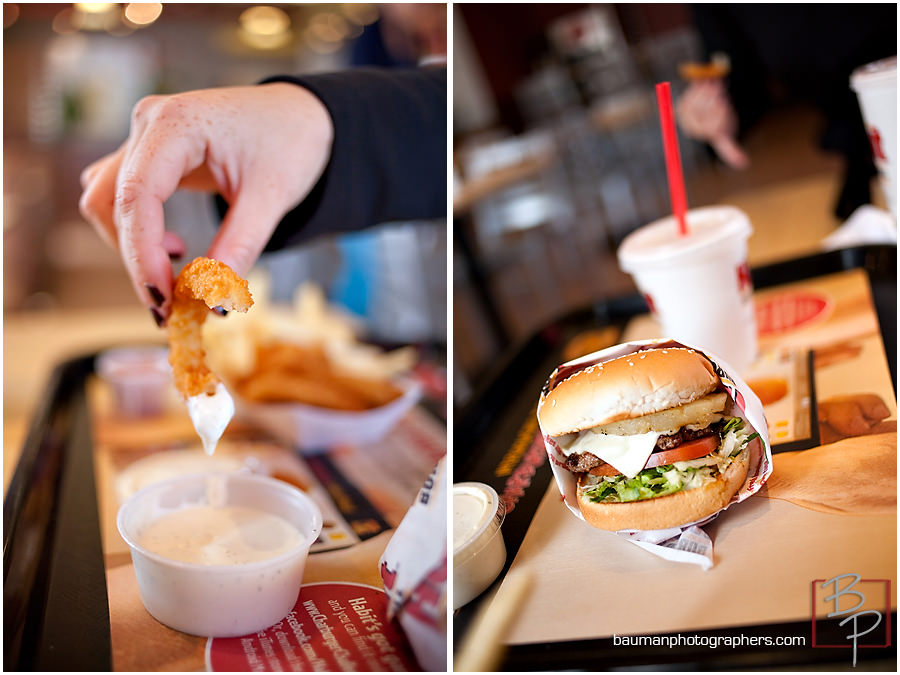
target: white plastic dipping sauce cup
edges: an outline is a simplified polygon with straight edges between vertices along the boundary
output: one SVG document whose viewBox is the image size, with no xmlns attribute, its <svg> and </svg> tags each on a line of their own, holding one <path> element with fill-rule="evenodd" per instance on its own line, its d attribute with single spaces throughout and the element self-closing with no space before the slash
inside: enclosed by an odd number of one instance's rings
<svg viewBox="0 0 900 675">
<path fill-rule="evenodd" d="M 852 73 L 850 80 L 851 88 L 856 92 L 870 142 L 873 158 L 880 174 L 881 183 L 889 209 L 896 216 L 896 187 L 898 178 L 897 167 L 897 64 L 896 56 L 863 66 Z"/>
<path fill-rule="evenodd" d="M 671 216 L 639 228 L 626 237 L 618 250 L 618 260 L 622 269 L 633 276 L 635 282 L 661 326 L 663 337 L 677 339 L 719 356 L 739 371 L 749 366 L 756 357 L 757 341 L 755 314 L 747 256 L 747 242 L 752 232 L 752 226 L 747 216 L 736 207 L 716 206 L 689 210 L 686 218 L 689 233 L 680 236 L 675 218 Z"/>
<path fill-rule="evenodd" d="M 506 550 L 501 531 L 506 510 L 496 491 L 488 485 L 475 482 L 464 482 L 453 485 L 453 609 L 461 607 L 483 592 L 496 578 L 502 570 L 506 560 Z"/>
<path fill-rule="evenodd" d="M 282 619 L 291 611 L 298 597 L 308 551 L 321 532 L 323 518 L 316 504 L 301 491 L 283 482 L 266 477 L 242 474 L 210 473 L 176 477 L 142 488 L 124 503 L 118 514 L 118 530 L 130 547 L 141 599 L 148 612 L 164 625 L 189 634 L 210 637 L 236 637 L 260 631 Z"/>
<path fill-rule="evenodd" d="M 135 418 L 156 416 L 163 412 L 167 396 L 172 388 L 172 374 L 167 357 L 168 353 L 165 348 L 152 346 L 135 346 L 118 348 L 107 350 L 98 356 L 96 366 L 98 374 L 109 383 L 113 390 L 117 413 L 123 417 Z"/>
</svg>

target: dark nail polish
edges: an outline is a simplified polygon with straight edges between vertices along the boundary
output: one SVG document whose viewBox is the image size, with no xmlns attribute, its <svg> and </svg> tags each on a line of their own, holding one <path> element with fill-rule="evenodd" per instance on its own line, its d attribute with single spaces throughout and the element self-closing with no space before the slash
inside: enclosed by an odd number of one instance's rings
<svg viewBox="0 0 900 675">
<path fill-rule="evenodd" d="M 155 308 L 150 308 L 150 311 L 153 318 L 157 325 L 157 326 L 162 327 L 165 321 L 163 315 Z"/>
<path fill-rule="evenodd" d="M 169 253 L 168 256 L 169 257 L 171 261 L 178 261 L 182 259 L 183 258 L 183 254 L 177 253 Z"/>
<path fill-rule="evenodd" d="M 219 315 L 223 317 L 227 315 L 228 311 L 224 309 L 224 308 L 220 306 L 212 307 L 212 311 Z"/>
<path fill-rule="evenodd" d="M 149 284 L 144 284 L 147 290 L 155 304 L 158 307 L 162 306 L 165 300 L 165 298 L 156 286 Z"/>
</svg>

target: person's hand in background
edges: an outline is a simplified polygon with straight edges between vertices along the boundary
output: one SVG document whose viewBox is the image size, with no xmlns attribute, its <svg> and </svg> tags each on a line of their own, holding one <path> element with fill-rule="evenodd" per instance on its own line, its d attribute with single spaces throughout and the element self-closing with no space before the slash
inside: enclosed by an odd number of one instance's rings
<svg viewBox="0 0 900 675">
<path fill-rule="evenodd" d="M 291 83 L 274 83 L 258 86 L 201 90 L 168 96 L 148 96 L 133 108 L 129 138 L 117 151 L 88 166 L 82 173 L 81 212 L 107 242 L 118 248 L 139 297 L 150 308 L 158 324 L 168 316 L 173 277 L 169 255 L 182 255 L 185 247 L 178 236 L 165 230 L 163 204 L 178 188 L 220 193 L 230 207 L 206 255 L 227 264 L 243 277 L 261 253 L 282 217 L 305 198 L 324 172 L 329 160 L 333 136 L 331 117 L 322 102 L 308 90 Z"/>
<path fill-rule="evenodd" d="M 691 83 L 676 103 L 676 115 L 679 126 L 691 138 L 708 143 L 724 163 L 735 169 L 743 169 L 749 165 L 749 158 L 736 139 L 738 126 L 737 116 L 721 79 L 707 79 Z"/>
</svg>

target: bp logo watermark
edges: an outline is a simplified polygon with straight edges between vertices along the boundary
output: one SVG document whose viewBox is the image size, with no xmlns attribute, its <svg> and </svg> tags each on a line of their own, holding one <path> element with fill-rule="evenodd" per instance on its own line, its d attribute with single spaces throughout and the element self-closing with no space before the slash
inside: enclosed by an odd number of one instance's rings
<svg viewBox="0 0 900 675">
<path fill-rule="evenodd" d="M 812 648 L 844 648 L 852 650 L 852 665 L 856 666 L 858 649 L 869 648 L 884 648 L 890 646 L 891 626 L 891 581 L 886 579 L 864 579 L 858 574 L 849 573 L 835 576 L 829 579 L 817 579 L 812 582 Z"/>
</svg>

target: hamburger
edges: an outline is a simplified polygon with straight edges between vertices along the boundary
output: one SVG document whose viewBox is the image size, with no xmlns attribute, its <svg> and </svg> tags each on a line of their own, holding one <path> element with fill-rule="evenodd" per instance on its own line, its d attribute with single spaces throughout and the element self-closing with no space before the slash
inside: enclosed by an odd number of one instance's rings
<svg viewBox="0 0 900 675">
<path fill-rule="evenodd" d="M 653 530 L 681 526 L 702 520 L 726 506 L 745 481 L 749 466 L 749 442 L 757 436 L 741 418 L 731 413 L 734 407 L 710 360 L 693 349 L 668 347 L 647 349 L 585 367 L 562 379 L 559 372 L 544 389 L 538 408 L 538 418 L 555 460 L 577 476 L 577 502 L 585 521 L 604 530 Z"/>
</svg>

